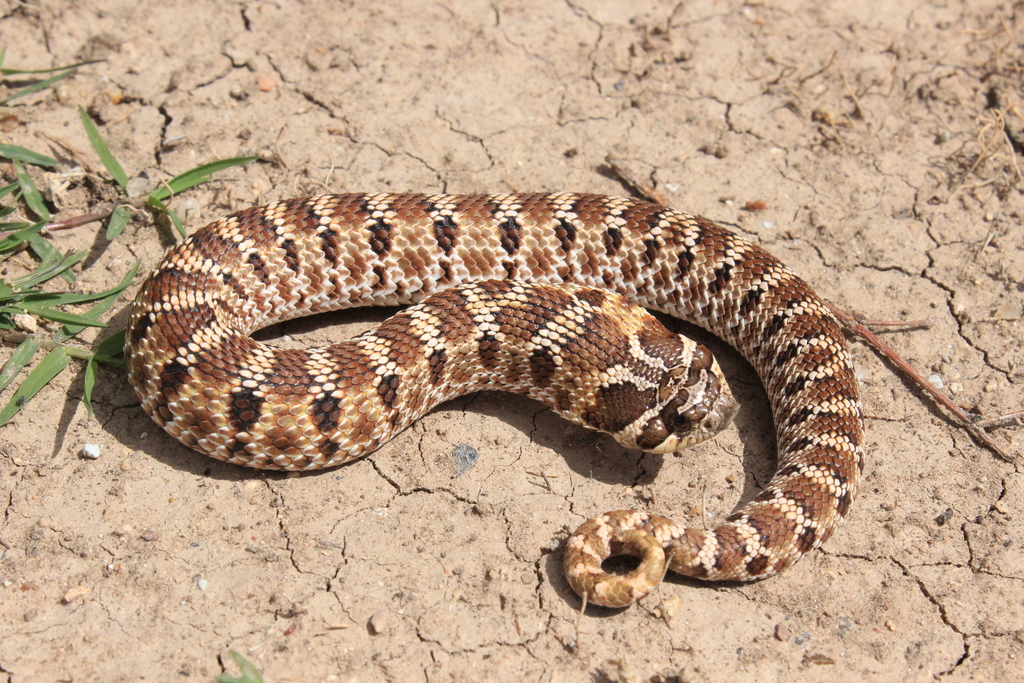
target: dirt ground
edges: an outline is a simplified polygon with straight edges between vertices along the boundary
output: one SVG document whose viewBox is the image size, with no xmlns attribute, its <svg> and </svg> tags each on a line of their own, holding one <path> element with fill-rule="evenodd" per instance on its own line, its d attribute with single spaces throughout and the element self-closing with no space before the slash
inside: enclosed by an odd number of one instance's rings
<svg viewBox="0 0 1024 683">
<path fill-rule="evenodd" d="M 310 476 L 266 474 L 205 459 L 166 436 L 143 413 L 121 370 L 102 370 L 92 420 L 81 403 L 82 367 L 61 376 L 0 431 L 0 681 L 211 680 L 231 665 L 228 648 L 244 654 L 271 681 L 437 681 L 1006 680 L 1024 678 L 1024 431 L 1016 425 L 991 430 L 1013 464 L 980 447 L 869 348 L 853 342 L 865 399 L 868 462 L 865 483 L 845 526 L 819 551 L 778 577 L 757 584 L 717 586 L 677 579 L 629 610 L 587 609 L 576 641 L 578 601 L 561 576 L 561 543 L 582 520 L 606 510 L 636 506 L 694 524 L 719 520 L 757 492 L 773 471 L 772 426 L 763 391 L 749 366 L 722 344 L 714 346 L 743 405 L 734 427 L 680 457 L 642 455 L 571 425 L 525 399 L 488 393 L 446 404 L 366 460 Z M 41 68 L 100 58 L 54 89 L 16 102 L 17 124 L 0 139 L 61 158 L 56 174 L 33 171 L 60 219 L 109 207 L 113 194 L 78 120 L 77 105 L 88 107 L 128 173 L 158 182 L 206 161 L 250 153 L 261 159 L 172 200 L 192 228 L 252 203 L 321 191 L 630 191 L 607 167 L 610 157 L 678 208 L 711 217 L 768 247 L 834 303 L 880 320 L 929 319 L 931 329 L 886 333 L 886 340 L 960 404 L 985 417 L 1020 410 L 1024 393 L 1023 4 L 997 1 L 889 2 L 582 0 L 298 1 L 0 0 L 0 37 L 8 67 Z M 62 249 L 91 251 L 78 273 L 82 292 L 108 288 L 138 259 L 149 270 L 173 241 L 172 231 L 141 216 L 109 247 L 96 224 L 52 234 Z M 267 333 L 303 344 L 322 343 L 364 329 L 387 313 L 361 311 L 289 323 Z M 137 281 L 110 320 L 122 327 Z M 86 442 L 100 446 L 98 460 L 79 456 Z"/>
</svg>

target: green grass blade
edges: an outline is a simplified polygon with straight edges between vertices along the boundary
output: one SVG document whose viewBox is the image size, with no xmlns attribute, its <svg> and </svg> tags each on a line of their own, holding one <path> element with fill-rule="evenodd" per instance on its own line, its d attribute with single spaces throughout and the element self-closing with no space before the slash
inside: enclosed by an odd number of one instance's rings
<svg viewBox="0 0 1024 683">
<path fill-rule="evenodd" d="M 125 330 L 121 330 L 102 342 L 88 360 L 85 371 L 83 397 L 89 416 L 93 414 L 91 399 L 97 376 L 99 363 L 105 363 L 124 366 L 124 361 L 119 357 L 123 351 Z"/>
<path fill-rule="evenodd" d="M 35 215 L 39 218 L 46 221 L 50 221 L 50 214 L 39 192 L 34 183 L 28 175 L 20 161 L 14 160 L 12 161 L 15 171 L 17 180 L 26 203 Z"/>
<path fill-rule="evenodd" d="M 114 287 L 99 294 L 104 298 L 83 315 L 91 319 L 97 319 L 111 307 L 118 300 L 119 296 L 133 280 L 139 267 L 139 263 L 137 260 L 119 284 Z M 75 325 L 67 325 L 54 335 L 54 342 L 62 343 L 72 338 L 81 332 L 86 327 Z"/>
<path fill-rule="evenodd" d="M 48 263 L 27 276 L 11 281 L 12 285 L 22 292 L 55 277 L 70 268 L 85 257 L 88 253 L 83 251 L 76 254 L 70 254 L 62 258 L 59 262 L 53 263 L 50 254 L 43 257 Z"/>
<path fill-rule="evenodd" d="M 57 160 L 52 158 L 15 145 L 4 144 L 0 144 L 0 156 L 10 159 L 41 166 L 55 166 L 58 164 Z"/>
<path fill-rule="evenodd" d="M 258 669 L 240 654 L 233 650 L 229 650 L 229 654 L 241 671 L 241 676 L 235 677 L 228 674 L 220 674 L 216 679 L 216 683 L 263 683 L 263 678 Z"/>
<path fill-rule="evenodd" d="M 126 330 L 122 329 L 117 332 L 100 343 L 95 352 L 94 356 L 99 362 L 121 366 L 125 365 L 122 355 L 124 350 Z"/>
<path fill-rule="evenodd" d="M 38 235 L 33 235 L 27 240 L 32 251 L 43 260 L 47 267 L 55 264 L 59 264 L 65 257 L 56 246 L 44 238 Z M 59 274 L 69 285 L 74 285 L 76 281 L 76 276 L 74 272 L 68 269 L 62 269 Z"/>
<path fill-rule="evenodd" d="M 39 81 L 17 91 L 10 95 L 0 102 L 0 104 L 6 104 L 14 100 L 44 89 L 56 82 L 61 80 L 71 75 L 74 71 L 72 68 L 49 78 Z M 32 73 L 30 72 L 21 72 L 14 70 L 5 70 L 6 74 L 15 73 Z"/>
<path fill-rule="evenodd" d="M 34 303 L 22 302 L 16 306 L 27 312 L 37 316 L 65 324 L 90 326 L 99 327 L 107 327 L 107 324 L 83 315 L 74 314 L 68 312 Z"/>
<path fill-rule="evenodd" d="M 187 235 L 184 227 L 180 219 L 176 214 L 159 199 L 152 194 L 147 197 L 147 204 L 166 214 L 172 221 L 181 238 L 184 239 Z"/>
<path fill-rule="evenodd" d="M 117 205 L 113 210 L 106 231 L 106 240 L 111 241 L 121 234 L 127 225 L 131 217 L 131 213 L 129 207 L 125 205 Z"/>
<path fill-rule="evenodd" d="M 176 194 L 207 181 L 211 179 L 213 173 L 232 167 L 248 163 L 258 158 L 253 156 L 224 159 L 204 164 L 178 175 L 171 179 L 166 185 L 162 185 L 151 193 L 148 197 L 164 201 L 169 198 L 172 194 Z"/>
<path fill-rule="evenodd" d="M 18 183 L 14 182 L 0 188 L 0 199 L 18 189 Z"/>
<path fill-rule="evenodd" d="M 0 76 L 16 75 L 44 74 L 49 73 L 60 72 L 102 62 L 106 60 L 89 60 L 63 66 L 32 70 L 10 69 L 6 69 L 2 68 L 3 60 L 6 48 L 4 48 L 0 55 Z"/>
<path fill-rule="evenodd" d="M 23 368 L 31 361 L 39 347 L 39 343 L 34 335 L 30 335 L 19 345 L 8 359 L 0 372 L 0 392 L 7 388 L 20 373 Z"/>
<path fill-rule="evenodd" d="M 29 374 L 14 395 L 0 413 L 0 427 L 8 421 L 37 393 L 70 363 L 71 357 L 63 347 L 57 347 L 48 354 Z"/>
<path fill-rule="evenodd" d="M 98 372 L 98 363 L 94 356 L 87 361 L 84 376 L 83 401 L 86 407 L 88 416 L 93 417 L 93 409 L 91 401 L 93 390 Z"/>
<path fill-rule="evenodd" d="M 24 242 L 37 233 L 47 224 L 44 220 L 30 226 L 20 229 L 13 233 L 7 235 L 2 239 L 0 239 L 0 254 L 16 249 Z"/>
<path fill-rule="evenodd" d="M 79 112 L 89 140 L 101 161 L 113 178 L 122 189 L 126 189 L 128 178 L 124 170 L 109 149 L 91 118 L 83 107 L 79 106 Z"/>
</svg>

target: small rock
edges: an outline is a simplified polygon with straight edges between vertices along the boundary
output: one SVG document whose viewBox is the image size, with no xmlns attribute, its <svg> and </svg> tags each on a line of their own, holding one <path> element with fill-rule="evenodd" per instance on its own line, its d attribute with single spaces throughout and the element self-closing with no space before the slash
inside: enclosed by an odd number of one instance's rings
<svg viewBox="0 0 1024 683">
<path fill-rule="evenodd" d="M 69 604 L 77 598 L 85 596 L 91 591 L 91 587 L 82 586 L 78 586 L 68 590 L 63 597 L 62 600 L 65 604 Z"/>
<path fill-rule="evenodd" d="M 207 582 L 206 580 L 201 578 L 196 582 L 199 590 L 204 591 L 207 589 Z"/>
<path fill-rule="evenodd" d="M 1024 307 L 1019 300 L 1009 299 L 1000 303 L 995 309 L 992 316 L 997 319 L 1008 320 L 1017 320 L 1021 318 L 1024 313 Z"/>
<path fill-rule="evenodd" d="M 944 383 L 942 377 L 936 374 L 932 374 L 928 377 L 928 381 L 936 387 L 936 388 L 941 389 L 944 387 Z"/>
<path fill-rule="evenodd" d="M 13 319 L 15 326 L 20 330 L 29 333 L 35 333 L 38 329 L 38 324 L 34 316 L 27 313 L 13 315 Z"/>
<path fill-rule="evenodd" d="M 84 459 L 90 459 L 95 460 L 100 457 L 100 447 L 95 444 L 90 444 L 84 444 L 80 452 L 80 456 Z"/>
<path fill-rule="evenodd" d="M 479 459 L 479 452 L 474 448 L 466 444 L 460 444 L 453 450 L 453 457 L 455 460 L 455 475 L 459 476 L 470 470 L 476 463 Z"/>
<path fill-rule="evenodd" d="M 273 78 L 264 74 L 258 74 L 256 77 L 256 84 L 258 89 L 263 92 L 269 92 L 274 90 L 276 83 Z"/>
<path fill-rule="evenodd" d="M 17 116 L 13 115 L 6 115 L 1 117 L 0 118 L 0 131 L 7 133 L 13 132 L 18 126 L 20 122 Z"/>
<path fill-rule="evenodd" d="M 140 197 L 149 194 L 153 188 L 153 184 L 147 174 L 143 173 L 128 180 L 125 189 L 126 194 L 130 198 Z"/>
<path fill-rule="evenodd" d="M 386 610 L 381 610 L 372 615 L 369 621 L 369 627 L 373 635 L 378 635 L 383 633 L 389 628 L 391 620 L 390 612 Z"/>
<path fill-rule="evenodd" d="M 150 542 L 154 542 L 159 540 L 160 536 L 159 532 L 151 528 L 141 534 L 140 538 L 145 541 Z"/>
<path fill-rule="evenodd" d="M 784 623 L 778 623 L 775 627 L 774 636 L 778 641 L 784 642 L 788 641 L 792 636 L 792 632 Z"/>
</svg>

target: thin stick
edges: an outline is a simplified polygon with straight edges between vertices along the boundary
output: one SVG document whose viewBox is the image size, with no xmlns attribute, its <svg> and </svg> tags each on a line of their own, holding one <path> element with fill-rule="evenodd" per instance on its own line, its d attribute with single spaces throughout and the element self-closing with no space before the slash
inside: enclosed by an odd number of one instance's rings
<svg viewBox="0 0 1024 683">
<path fill-rule="evenodd" d="M 69 229 L 79 227 L 86 224 L 102 220 L 110 216 L 112 211 L 85 214 L 60 221 L 52 222 L 46 225 L 44 229 L 51 231 Z"/>
<path fill-rule="evenodd" d="M 913 382 L 951 413 L 954 421 L 967 431 L 979 442 L 988 448 L 1001 459 L 1011 463 L 1016 461 L 1003 451 L 967 412 L 932 385 L 924 376 L 886 344 L 873 332 L 858 321 L 855 317 L 835 306 L 827 303 L 832 312 L 848 330 L 859 336 L 895 365 Z"/>
<path fill-rule="evenodd" d="M 660 205 L 667 205 L 664 196 L 650 184 L 644 182 L 640 180 L 628 169 L 621 164 L 618 159 L 608 155 L 605 160 L 609 167 L 624 184 L 647 200 Z"/>
<path fill-rule="evenodd" d="M 975 425 L 984 428 L 994 426 L 1000 426 L 1013 423 L 1018 420 L 1024 419 L 1024 410 L 1018 411 L 986 419 L 979 419 L 974 422 Z"/>
<path fill-rule="evenodd" d="M 582 600 L 575 627 L 575 648 L 578 654 L 580 650 L 580 629 L 583 616 L 588 603 L 586 590 L 582 596 L 581 595 Z"/>
</svg>

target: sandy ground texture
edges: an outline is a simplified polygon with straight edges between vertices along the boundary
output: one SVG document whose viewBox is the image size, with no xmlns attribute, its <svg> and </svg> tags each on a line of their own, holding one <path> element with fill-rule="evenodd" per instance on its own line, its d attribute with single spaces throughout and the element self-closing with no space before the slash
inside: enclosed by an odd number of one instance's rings
<svg viewBox="0 0 1024 683">
<path fill-rule="evenodd" d="M 577 600 L 561 577 L 561 545 L 571 528 L 605 510 L 639 506 L 696 525 L 717 521 L 758 492 L 773 470 L 772 429 L 764 393 L 750 367 L 721 343 L 715 346 L 743 406 L 734 427 L 678 458 L 628 452 L 524 399 L 486 393 L 444 405 L 366 460 L 310 476 L 271 475 L 204 459 L 163 434 L 143 413 L 121 370 L 102 370 L 92 420 L 81 405 L 82 367 L 61 376 L 0 431 L 0 673 L 0 681 L 213 680 L 237 649 L 274 681 L 436 681 L 1005 680 L 1024 676 L 1024 490 L 1021 427 L 992 429 L 993 438 L 1015 459 L 1006 463 L 979 446 L 867 347 L 853 342 L 865 399 L 868 463 L 863 488 L 844 527 L 819 551 L 776 578 L 750 585 L 708 585 L 675 579 L 630 610 L 588 608 L 576 639 Z M 128 173 L 158 182 L 205 161 L 251 153 L 261 160 L 172 200 L 191 228 L 256 202 L 322 191 L 631 191 L 609 170 L 609 157 L 678 207 L 723 222 L 774 252 L 836 304 L 880 320 L 928 318 L 932 329 L 885 334 L 892 345 L 960 404 L 984 417 L 1020 409 L 1024 379 L 1024 200 L 1023 5 L 995 0 L 905 2 L 534 0 L 157 2 L 152 0 L 0 1 L 0 41 L 9 67 L 38 68 L 102 58 L 56 88 L 10 107 L 2 140 L 60 157 L 56 173 L 32 171 L 59 219 L 109 207 L 115 194 L 82 129 L 76 106 L 88 107 Z M 151 269 L 174 236 L 143 213 L 109 246 L 96 224 L 52 235 L 61 248 L 91 252 L 78 270 L 80 291 L 109 288 L 136 259 Z M 388 314 L 373 310 L 293 322 L 266 333 L 292 344 L 324 343 L 366 328 Z M 79 457 L 86 442 L 100 446 L 98 460 Z M 128 293 L 110 323 L 124 325 Z M 15 260 L 2 265 L 6 278 L 23 273 Z"/>
</svg>

